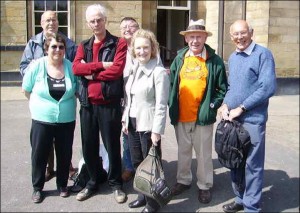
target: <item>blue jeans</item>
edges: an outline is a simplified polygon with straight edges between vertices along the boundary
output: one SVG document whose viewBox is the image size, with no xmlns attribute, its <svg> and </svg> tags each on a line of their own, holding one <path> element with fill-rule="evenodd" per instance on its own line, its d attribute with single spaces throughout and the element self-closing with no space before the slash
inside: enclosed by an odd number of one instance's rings
<svg viewBox="0 0 300 213">
<path fill-rule="evenodd" d="M 250 134 L 252 147 L 250 149 L 247 157 L 246 164 L 245 168 L 241 169 L 232 169 L 231 171 L 232 187 L 235 194 L 235 202 L 244 206 L 244 212 L 261 212 L 260 204 L 262 192 L 263 184 L 264 167 L 265 153 L 265 131 L 266 127 L 264 124 L 263 126 L 246 123 L 244 123 L 243 126 Z"/>
<path fill-rule="evenodd" d="M 122 133 L 123 150 L 123 157 L 122 162 L 123 160 L 124 169 L 128 171 L 134 171 L 134 168 L 132 164 L 130 151 L 128 141 L 128 135 L 124 133 Z"/>
</svg>

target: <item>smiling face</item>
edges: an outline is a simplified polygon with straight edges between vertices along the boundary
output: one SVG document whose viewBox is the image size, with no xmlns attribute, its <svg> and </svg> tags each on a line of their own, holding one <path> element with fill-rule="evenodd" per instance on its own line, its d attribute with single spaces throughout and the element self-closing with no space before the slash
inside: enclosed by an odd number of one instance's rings
<svg viewBox="0 0 300 213">
<path fill-rule="evenodd" d="M 201 53 L 203 49 L 205 43 L 207 39 L 207 33 L 203 32 L 190 32 L 192 33 L 187 33 L 185 36 L 185 40 L 188 44 L 190 51 L 193 52 L 194 55 L 197 55 Z"/>
<path fill-rule="evenodd" d="M 139 37 L 135 39 L 134 46 L 133 46 L 136 59 L 142 64 L 145 64 L 150 60 L 151 56 L 151 51 L 152 51 L 151 47 L 151 43 L 149 39 L 141 37 Z"/>
<path fill-rule="evenodd" d="M 41 20 L 41 25 L 43 29 L 43 31 L 46 37 L 53 33 L 57 33 L 58 29 L 58 23 L 59 25 L 57 18 L 56 13 L 52 11 L 47 11 L 42 15 Z"/>
<path fill-rule="evenodd" d="M 139 27 L 137 23 L 135 21 L 131 20 L 126 20 L 122 21 L 120 25 L 121 37 L 122 37 L 126 39 L 129 44 L 130 42 L 130 41 L 135 31 L 136 32 L 139 28 Z"/>
<path fill-rule="evenodd" d="M 54 61 L 62 61 L 64 57 L 65 51 L 65 46 L 63 42 L 57 42 L 55 38 L 52 38 L 49 44 L 49 46 L 47 52 L 49 58 Z"/>
<path fill-rule="evenodd" d="M 234 22 L 230 28 L 230 31 L 231 39 L 236 46 L 236 47 L 238 50 L 243 51 L 250 46 L 251 42 L 252 42 L 253 30 L 251 29 L 249 29 L 249 27 L 246 21 L 242 20 L 237 20 L 239 21 Z"/>
</svg>

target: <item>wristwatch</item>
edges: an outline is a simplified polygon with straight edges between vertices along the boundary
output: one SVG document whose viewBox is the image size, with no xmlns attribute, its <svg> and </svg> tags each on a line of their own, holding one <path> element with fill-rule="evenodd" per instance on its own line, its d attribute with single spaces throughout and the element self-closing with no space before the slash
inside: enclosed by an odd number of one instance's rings
<svg viewBox="0 0 300 213">
<path fill-rule="evenodd" d="M 243 112 L 247 111 L 244 105 L 242 103 L 239 107 L 241 108 Z"/>
</svg>

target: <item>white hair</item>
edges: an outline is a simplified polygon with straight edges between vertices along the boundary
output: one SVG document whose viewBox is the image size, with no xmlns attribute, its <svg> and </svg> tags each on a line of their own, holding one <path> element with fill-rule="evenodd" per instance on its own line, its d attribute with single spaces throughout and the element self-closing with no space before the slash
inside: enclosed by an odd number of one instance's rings
<svg viewBox="0 0 300 213">
<path fill-rule="evenodd" d="M 99 12 L 100 14 L 106 18 L 106 11 L 105 7 L 101 6 L 103 5 L 98 4 L 94 4 L 89 6 L 88 6 L 86 10 L 86 20 L 88 21 L 89 14 L 93 11 L 95 11 L 95 10 Z"/>
</svg>

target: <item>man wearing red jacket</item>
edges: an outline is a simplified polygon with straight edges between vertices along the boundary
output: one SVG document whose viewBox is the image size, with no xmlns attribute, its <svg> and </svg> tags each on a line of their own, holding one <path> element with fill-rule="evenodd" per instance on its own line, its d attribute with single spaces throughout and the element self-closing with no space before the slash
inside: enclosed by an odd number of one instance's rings
<svg viewBox="0 0 300 213">
<path fill-rule="evenodd" d="M 76 199 L 80 201 L 86 200 L 90 197 L 97 191 L 99 182 L 100 163 L 99 158 L 99 131 L 108 154 L 109 162 L 108 182 L 113 191 L 114 197 L 118 203 L 122 203 L 126 201 L 126 195 L 122 190 L 122 181 L 121 174 L 122 170 L 121 157 L 120 137 L 121 129 L 121 108 L 120 101 L 123 94 L 123 71 L 126 61 L 127 45 L 125 40 L 112 35 L 106 30 L 105 25 L 107 20 L 105 8 L 99 4 L 93 4 L 88 7 L 86 11 L 86 16 L 87 24 L 94 34 L 90 39 L 83 41 L 79 46 L 73 64 L 73 71 L 76 76 L 79 76 L 79 100 L 81 105 L 80 110 L 81 132 L 83 157 L 85 161 L 90 178 L 85 188 L 77 194 Z"/>
</svg>

